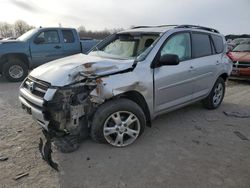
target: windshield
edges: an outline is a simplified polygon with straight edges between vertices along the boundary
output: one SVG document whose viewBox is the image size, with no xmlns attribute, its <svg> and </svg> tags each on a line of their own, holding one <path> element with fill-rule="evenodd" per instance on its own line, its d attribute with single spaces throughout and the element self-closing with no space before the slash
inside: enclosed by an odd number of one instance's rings
<svg viewBox="0 0 250 188">
<path fill-rule="evenodd" d="M 124 33 L 126 34 L 117 34 L 110 40 L 106 42 L 102 45 L 98 46 L 92 50 L 89 54 L 90 55 L 116 59 L 134 59 L 140 55 L 145 54 L 144 52 L 151 47 L 154 42 L 159 36 L 160 35 L 152 34 L 138 34 L 134 35 L 128 34 Z"/>
<path fill-rule="evenodd" d="M 250 44 L 241 44 L 237 46 L 233 49 L 233 52 L 250 52 Z"/>
<path fill-rule="evenodd" d="M 33 34 L 38 30 L 36 29 L 32 29 L 30 30 L 19 37 L 16 39 L 22 41 L 26 41 L 28 39 L 33 36 Z"/>
</svg>

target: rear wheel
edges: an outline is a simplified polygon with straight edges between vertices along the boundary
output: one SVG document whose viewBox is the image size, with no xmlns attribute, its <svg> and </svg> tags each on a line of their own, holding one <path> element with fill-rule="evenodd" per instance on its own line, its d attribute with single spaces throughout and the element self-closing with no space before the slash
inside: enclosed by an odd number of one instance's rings
<svg viewBox="0 0 250 188">
<path fill-rule="evenodd" d="M 215 109 L 219 107 L 224 97 L 225 91 L 225 82 L 223 78 L 219 77 L 216 82 L 213 88 L 208 97 L 203 100 L 203 106 L 208 109 Z"/>
<path fill-rule="evenodd" d="M 119 99 L 115 100 L 109 101 L 100 106 L 95 114 L 92 122 L 91 131 L 91 136 L 95 141 L 107 143 L 111 144 L 113 146 L 120 147 L 127 146 L 135 142 L 139 136 L 143 133 L 146 123 L 146 119 L 144 114 L 141 108 L 137 104 L 130 100 L 126 99 Z"/>
<path fill-rule="evenodd" d="M 28 74 L 28 66 L 22 61 L 18 59 L 11 59 L 11 60 L 3 65 L 3 70 L 2 72 L 4 77 L 9 81 L 14 82 L 18 82 L 23 80 Z"/>
</svg>

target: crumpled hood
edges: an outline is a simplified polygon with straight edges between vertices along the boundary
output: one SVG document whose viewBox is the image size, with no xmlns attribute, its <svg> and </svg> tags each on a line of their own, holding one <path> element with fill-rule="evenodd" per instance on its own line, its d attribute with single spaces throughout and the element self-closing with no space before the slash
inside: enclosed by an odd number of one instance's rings
<svg viewBox="0 0 250 188">
<path fill-rule="evenodd" d="M 38 67 L 31 72 L 30 75 L 35 78 L 49 83 L 53 86 L 59 86 L 59 87 L 71 84 L 79 79 L 79 73 L 83 73 L 87 75 L 96 75 L 100 76 L 102 75 L 109 74 L 124 70 L 133 66 L 134 60 L 116 60 L 93 56 L 81 54 L 77 54 L 75 55 L 60 59 L 55 60 Z"/>
</svg>

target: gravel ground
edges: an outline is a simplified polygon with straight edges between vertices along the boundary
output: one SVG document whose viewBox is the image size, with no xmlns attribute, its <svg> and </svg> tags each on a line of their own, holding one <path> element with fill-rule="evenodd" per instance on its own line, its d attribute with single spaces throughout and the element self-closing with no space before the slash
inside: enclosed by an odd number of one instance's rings
<svg viewBox="0 0 250 188">
<path fill-rule="evenodd" d="M 78 151 L 68 154 L 63 154 L 55 151 L 54 155 L 60 166 L 59 174 L 53 170 L 41 159 L 38 149 L 38 142 L 41 135 L 41 130 L 32 120 L 30 116 L 25 114 L 20 108 L 17 100 L 19 83 L 8 83 L 0 79 L 0 155 L 9 157 L 7 161 L 0 161 L 0 187 L 58 187 L 73 188 L 82 187 L 86 188 L 93 187 L 130 187 L 146 187 L 177 187 L 196 188 L 205 187 L 250 188 L 250 118 L 239 118 L 224 116 L 223 111 L 246 113 L 250 114 L 250 82 L 229 82 L 224 102 L 219 109 L 211 111 L 205 109 L 198 103 L 159 117 L 153 121 L 152 128 L 147 128 L 137 142 L 127 148 L 116 148 L 103 144 L 98 144 L 88 140 L 83 143 Z M 21 173 L 29 173 L 29 175 L 17 180 L 12 179 Z"/>
<path fill-rule="evenodd" d="M 59 187 L 58 174 L 47 165 L 41 158 L 40 154 L 38 150 L 39 139 L 42 135 L 41 130 L 32 119 L 29 115 L 26 115 L 20 107 L 17 97 L 18 97 L 18 90 L 20 83 L 8 83 L 4 81 L 0 78 L 0 156 L 8 157 L 8 160 L 4 161 L 0 161 L 0 187 L 3 188 L 18 187 L 22 188 L 30 187 L 35 188 L 45 187 L 50 188 L 55 187 Z M 14 180 L 15 177 L 23 173 L 29 173 L 28 175 L 18 180 Z"/>
</svg>

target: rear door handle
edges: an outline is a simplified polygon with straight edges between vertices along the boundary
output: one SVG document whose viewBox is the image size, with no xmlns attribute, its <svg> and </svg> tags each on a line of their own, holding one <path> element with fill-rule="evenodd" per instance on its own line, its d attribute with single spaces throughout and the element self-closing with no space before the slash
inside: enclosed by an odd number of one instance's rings
<svg viewBox="0 0 250 188">
<path fill-rule="evenodd" d="M 58 46 L 56 46 L 53 48 L 59 49 L 62 47 L 60 46 L 56 45 Z"/>
<path fill-rule="evenodd" d="M 220 63 L 217 59 L 216 64 L 217 65 L 221 64 Z"/>
</svg>

